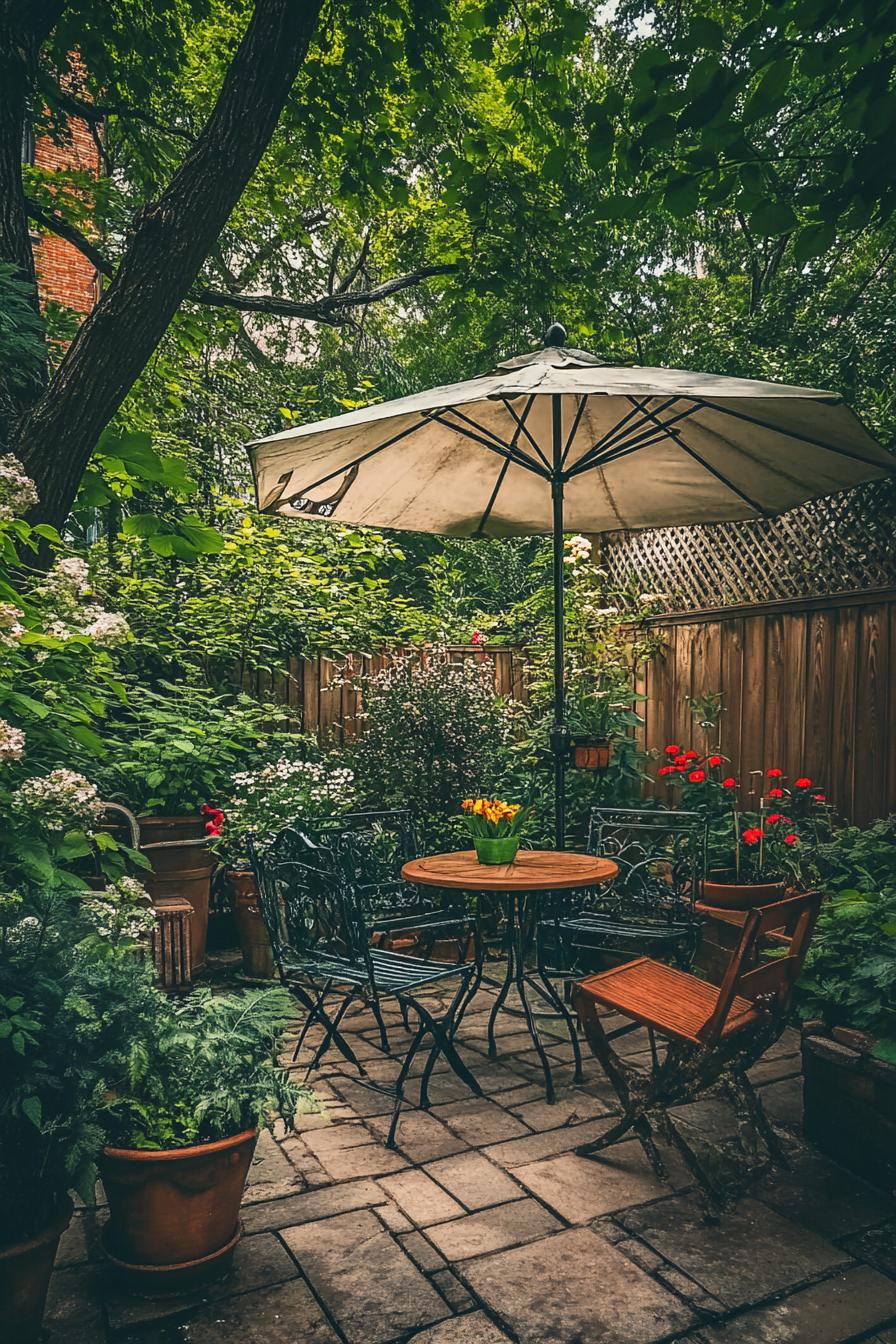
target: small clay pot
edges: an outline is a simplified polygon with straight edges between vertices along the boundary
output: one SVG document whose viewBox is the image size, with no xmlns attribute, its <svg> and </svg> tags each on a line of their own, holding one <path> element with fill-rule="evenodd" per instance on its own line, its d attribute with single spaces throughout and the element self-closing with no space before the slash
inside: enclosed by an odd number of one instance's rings
<svg viewBox="0 0 896 1344">
<path fill-rule="evenodd" d="M 785 898 L 785 882 L 755 884 L 741 883 L 721 880 L 723 875 L 719 873 L 713 873 L 702 884 L 702 905 L 726 909 L 745 910 L 774 903 Z"/>
<path fill-rule="evenodd" d="M 572 763 L 575 768 L 591 770 L 606 769 L 610 763 L 613 751 L 613 743 L 606 738 L 575 742 L 572 747 Z"/>
<path fill-rule="evenodd" d="M 231 888 L 233 914 L 242 955 L 244 975 L 251 980 L 269 980 L 275 976 L 275 965 L 270 940 L 259 903 L 259 894 L 254 874 L 248 871 L 230 870 L 227 875 Z"/>
<path fill-rule="evenodd" d="M 4 1337 L 25 1344 L 37 1338 L 41 1328 L 50 1278 L 60 1238 L 71 1220 L 73 1209 L 71 1199 L 65 1197 L 55 1218 L 39 1233 L 29 1239 L 0 1246 L 0 1317 L 3 1323 Z"/>
<path fill-rule="evenodd" d="M 257 1138 L 257 1129 L 250 1129 L 225 1139 L 185 1148 L 166 1150 L 134 1150 L 105 1147 L 100 1160 L 100 1170 L 111 1217 L 103 1235 L 103 1245 L 113 1265 L 139 1292 L 176 1291 L 224 1271 L 240 1236 L 239 1210 Z"/>
</svg>

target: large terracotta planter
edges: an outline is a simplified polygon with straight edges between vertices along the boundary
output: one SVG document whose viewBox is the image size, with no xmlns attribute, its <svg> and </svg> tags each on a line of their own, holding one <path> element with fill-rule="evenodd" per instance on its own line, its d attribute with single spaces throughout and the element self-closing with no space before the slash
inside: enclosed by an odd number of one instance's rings
<svg viewBox="0 0 896 1344">
<path fill-rule="evenodd" d="M 103 1235 L 104 1249 L 115 1267 L 142 1292 L 178 1290 L 225 1270 L 240 1236 L 239 1209 L 258 1134 L 254 1128 L 216 1142 L 173 1150 L 136 1150 L 105 1147 L 100 1162 L 100 1170 L 111 1217 Z"/>
<path fill-rule="evenodd" d="M 194 910 L 191 927 L 192 965 L 195 971 L 205 964 L 211 882 L 217 860 L 213 853 L 204 847 L 192 845 L 162 849 L 149 849 L 146 856 L 152 864 L 152 872 L 143 878 L 153 902 L 162 897 L 182 897 L 189 901 Z M 139 818 L 141 845 L 151 845 L 164 842 L 205 839 L 204 820 L 197 814 L 161 817 L 144 816 Z"/>
<path fill-rule="evenodd" d="M 0 1319 L 4 1338 L 24 1344 L 37 1338 L 41 1326 L 50 1278 L 60 1238 L 71 1220 L 73 1208 L 71 1200 L 66 1197 L 57 1215 L 42 1232 L 27 1240 L 0 1246 Z"/>
<path fill-rule="evenodd" d="M 275 976 L 275 966 L 270 940 L 259 903 L 259 895 L 254 873 L 245 871 L 231 870 L 226 874 L 231 888 L 233 914 L 242 955 L 244 975 L 250 980 L 268 980 Z"/>
<path fill-rule="evenodd" d="M 722 877 L 714 874 L 702 883 L 702 903 L 708 906 L 725 909 L 745 910 L 774 903 L 785 898 L 785 882 L 757 884 L 731 882 L 712 879 Z"/>
</svg>

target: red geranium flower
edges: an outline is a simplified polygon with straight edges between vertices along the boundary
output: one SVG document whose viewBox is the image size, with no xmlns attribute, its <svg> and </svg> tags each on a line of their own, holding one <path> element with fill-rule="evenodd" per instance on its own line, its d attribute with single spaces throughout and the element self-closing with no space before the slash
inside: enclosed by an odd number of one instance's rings
<svg viewBox="0 0 896 1344">
<path fill-rule="evenodd" d="M 665 777 L 672 773 L 675 773 L 675 766 L 667 764 L 659 768 L 657 772 L 658 777 Z"/>
<path fill-rule="evenodd" d="M 774 813 L 766 816 L 766 824 L 770 825 L 789 820 L 781 813 Z"/>
<path fill-rule="evenodd" d="M 767 776 L 770 778 L 781 778 L 783 775 L 783 771 L 778 768 L 772 768 L 767 771 Z"/>
<path fill-rule="evenodd" d="M 211 837 L 215 837 L 221 834 L 222 826 L 213 820 L 210 820 L 205 823 L 205 833 Z"/>
<path fill-rule="evenodd" d="M 676 764 L 673 769 L 678 773 L 684 773 L 688 771 L 688 766 L 685 762 L 681 764 Z"/>
<path fill-rule="evenodd" d="M 722 780 L 722 786 L 727 789 L 733 789 L 737 787 L 737 780 L 733 777 L 727 777 Z"/>
<path fill-rule="evenodd" d="M 219 810 L 206 803 L 200 807 L 200 811 L 202 815 L 211 816 L 215 811 Z"/>
<path fill-rule="evenodd" d="M 722 763 L 722 756 L 715 754 L 707 757 L 707 762 L 710 767 L 719 767 Z"/>
<path fill-rule="evenodd" d="M 686 754 L 678 754 L 674 759 L 674 764 L 677 766 L 685 766 L 687 763 L 688 758 L 687 758 Z"/>
<path fill-rule="evenodd" d="M 794 846 L 800 843 L 798 835 L 791 833 L 784 837 L 784 843 L 790 846 Z"/>
<path fill-rule="evenodd" d="M 471 645 L 481 645 L 483 642 L 483 635 L 477 630 L 473 630 L 471 637 Z"/>
<path fill-rule="evenodd" d="M 807 789 L 812 786 L 812 780 L 808 777 L 798 777 L 794 782 L 794 788 Z"/>
<path fill-rule="evenodd" d="M 763 836 L 762 828 L 748 828 L 744 830 L 742 837 L 745 843 L 749 845 L 754 845 L 759 843 Z"/>
<path fill-rule="evenodd" d="M 826 795 L 823 793 L 818 793 L 813 795 L 813 800 L 817 802 L 821 803 L 826 801 Z"/>
<path fill-rule="evenodd" d="M 690 782 L 696 784 L 704 782 L 706 778 L 705 770 L 697 769 L 690 772 L 687 777 Z"/>
<path fill-rule="evenodd" d="M 767 797 L 771 799 L 779 799 L 784 797 L 784 791 L 780 788 L 773 788 L 768 790 Z"/>
<path fill-rule="evenodd" d="M 699 753 L 692 749 L 688 749 L 684 754 L 686 760 L 695 760 L 699 758 Z"/>
<path fill-rule="evenodd" d="M 665 754 L 675 757 L 680 753 L 681 749 L 679 745 L 675 744 L 669 744 L 664 748 Z"/>
</svg>

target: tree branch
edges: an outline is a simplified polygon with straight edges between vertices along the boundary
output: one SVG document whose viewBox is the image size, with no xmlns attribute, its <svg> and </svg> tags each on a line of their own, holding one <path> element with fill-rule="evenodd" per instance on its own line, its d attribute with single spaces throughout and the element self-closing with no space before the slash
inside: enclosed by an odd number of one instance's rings
<svg viewBox="0 0 896 1344">
<path fill-rule="evenodd" d="M 85 234 L 55 211 L 44 210 L 33 198 L 25 197 L 28 217 L 33 221 L 71 244 L 103 275 L 110 279 L 114 274 L 114 265 Z"/>
<path fill-rule="evenodd" d="M 421 267 L 415 271 L 385 282 L 369 290 L 335 294 L 308 301 L 299 301 L 272 295 L 246 295 L 206 288 L 189 296 L 193 300 L 214 306 L 229 307 L 242 312 L 252 312 L 337 325 L 341 314 L 350 309 L 375 303 L 414 286 L 431 277 L 456 273 L 458 266 L 453 263 Z"/>
</svg>

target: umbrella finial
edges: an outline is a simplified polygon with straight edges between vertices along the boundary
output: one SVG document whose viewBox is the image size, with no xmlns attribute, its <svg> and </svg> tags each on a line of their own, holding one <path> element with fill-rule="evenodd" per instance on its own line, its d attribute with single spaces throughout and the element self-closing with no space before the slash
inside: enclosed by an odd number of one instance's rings
<svg viewBox="0 0 896 1344">
<path fill-rule="evenodd" d="M 559 323 L 553 323 L 549 328 L 545 337 L 545 347 L 561 347 L 565 346 L 567 339 L 567 332 L 564 326 Z"/>
</svg>

